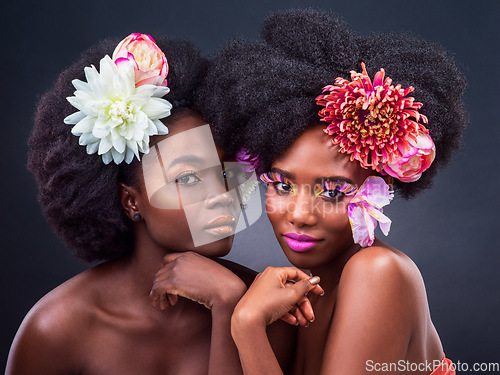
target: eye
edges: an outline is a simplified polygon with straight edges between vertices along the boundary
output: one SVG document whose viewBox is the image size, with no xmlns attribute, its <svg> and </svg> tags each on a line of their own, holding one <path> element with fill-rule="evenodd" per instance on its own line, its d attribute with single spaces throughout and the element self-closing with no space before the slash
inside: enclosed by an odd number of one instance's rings
<svg viewBox="0 0 500 375">
<path fill-rule="evenodd" d="M 223 177 L 227 180 L 230 180 L 236 178 L 238 174 L 236 170 L 232 169 L 225 169 L 222 173 Z"/>
<path fill-rule="evenodd" d="M 333 182 L 329 181 L 325 181 L 320 185 L 316 185 L 316 189 L 315 196 L 320 197 L 327 199 L 337 199 L 342 198 L 346 196 L 355 194 L 357 190 L 356 187 L 344 181 L 339 181 Z"/>
<path fill-rule="evenodd" d="M 317 195 L 328 199 L 334 199 L 336 198 L 345 196 L 346 195 L 342 192 L 338 190 L 334 189 L 335 190 L 324 190 Z"/>
<path fill-rule="evenodd" d="M 273 185 L 275 189 L 276 190 L 280 193 L 293 193 L 294 191 L 294 189 L 292 185 L 284 182 L 274 182 Z"/>
<path fill-rule="evenodd" d="M 196 184 L 201 181 L 196 172 L 192 171 L 187 171 L 182 173 L 175 178 L 175 183 L 186 186 L 191 186 Z"/>
<path fill-rule="evenodd" d="M 260 177 L 261 181 L 269 185 L 272 185 L 277 193 L 281 195 L 294 194 L 296 193 L 296 186 L 285 177 L 275 172 L 269 172 L 263 173 Z"/>
<path fill-rule="evenodd" d="M 244 183 L 248 180 L 248 178 L 247 174 L 237 167 L 233 167 L 235 168 L 229 168 L 225 169 L 222 173 L 222 177 L 226 180 L 227 186 L 230 189 L 232 189 L 239 185 L 243 184 Z"/>
</svg>

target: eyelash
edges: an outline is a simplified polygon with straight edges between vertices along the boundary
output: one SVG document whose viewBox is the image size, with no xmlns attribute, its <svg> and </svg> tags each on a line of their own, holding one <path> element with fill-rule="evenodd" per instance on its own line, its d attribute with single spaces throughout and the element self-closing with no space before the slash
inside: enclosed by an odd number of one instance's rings
<svg viewBox="0 0 500 375">
<path fill-rule="evenodd" d="M 323 196 L 324 198 L 329 199 L 336 199 L 340 197 L 352 195 L 356 193 L 357 189 L 350 184 L 344 181 L 338 181 L 334 182 L 328 181 L 324 181 L 322 185 L 317 185 L 315 192 L 315 197 L 321 196 L 325 193 L 334 192 L 335 196 Z"/>
<path fill-rule="evenodd" d="M 321 196 L 326 199 L 336 199 L 340 197 L 352 195 L 356 193 L 357 189 L 352 185 L 344 181 L 337 181 L 333 182 L 329 181 L 324 181 L 322 185 L 316 185 L 315 194 L 316 198 Z M 261 181 L 267 184 L 272 184 L 277 192 L 282 195 L 289 194 L 295 195 L 298 188 L 289 180 L 287 178 L 276 172 L 268 172 L 263 174 L 259 177 Z M 324 193 L 328 193 L 333 192 L 334 196 L 325 196 Z M 289 190 L 279 188 L 283 185 L 287 185 Z"/>
<path fill-rule="evenodd" d="M 296 186 L 289 180 L 287 178 L 276 172 L 267 172 L 260 175 L 260 180 L 267 184 L 272 184 L 277 193 L 283 195 L 290 194 L 294 195 L 296 192 Z M 289 186 L 289 190 L 281 189 L 279 188 L 283 185 Z"/>
<path fill-rule="evenodd" d="M 175 179 L 175 183 L 178 184 L 185 186 L 192 186 L 196 184 L 202 180 L 200 179 L 195 171 L 185 171 L 177 176 Z M 194 181 L 183 182 L 180 180 L 187 177 L 192 177 L 196 180 Z"/>
<path fill-rule="evenodd" d="M 178 175 L 174 180 L 175 183 L 181 185 L 188 187 L 192 186 L 202 181 L 197 172 L 191 170 L 185 171 Z M 240 170 L 227 169 L 221 172 L 221 178 L 227 180 L 231 180 L 240 177 L 238 171 Z M 188 180 L 189 181 L 183 181 L 181 180 L 188 178 Z M 189 180 L 189 179 L 194 178 L 194 180 Z"/>
</svg>

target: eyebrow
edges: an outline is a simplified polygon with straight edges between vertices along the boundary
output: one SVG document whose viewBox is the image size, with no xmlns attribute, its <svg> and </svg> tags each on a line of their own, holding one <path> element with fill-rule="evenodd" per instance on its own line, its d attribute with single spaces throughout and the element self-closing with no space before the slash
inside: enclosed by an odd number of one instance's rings
<svg viewBox="0 0 500 375">
<path fill-rule="evenodd" d="M 278 173 L 283 176 L 289 179 L 291 179 L 293 180 L 295 176 L 294 174 L 284 170 L 277 168 L 271 168 L 271 172 Z"/>
<path fill-rule="evenodd" d="M 355 185 L 353 181 L 348 178 L 341 176 L 331 176 L 327 177 L 319 177 L 314 180 L 317 183 L 322 183 L 326 181 L 332 182 L 341 181 L 345 182 L 352 185 Z M 294 180 L 295 176 L 293 173 L 277 168 L 271 168 L 271 172 L 279 173 L 281 175 L 291 180 Z"/>
<path fill-rule="evenodd" d="M 178 164 L 185 163 L 193 163 L 202 164 L 204 160 L 201 157 L 193 155 L 182 155 L 172 160 L 168 166 L 167 170 L 171 169 L 174 166 Z"/>
</svg>

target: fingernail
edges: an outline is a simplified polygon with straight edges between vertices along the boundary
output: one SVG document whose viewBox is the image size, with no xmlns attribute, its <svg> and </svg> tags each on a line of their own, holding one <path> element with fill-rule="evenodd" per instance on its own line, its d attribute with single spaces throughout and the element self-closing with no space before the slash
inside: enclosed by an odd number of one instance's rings
<svg viewBox="0 0 500 375">
<path fill-rule="evenodd" d="M 313 316 L 311 320 L 310 318 L 310 321 L 311 323 L 315 321 L 315 317 Z"/>
<path fill-rule="evenodd" d="M 293 325 L 298 326 L 299 326 L 299 322 L 297 320 L 295 324 Z"/>
<path fill-rule="evenodd" d="M 325 294 L 324 290 L 323 292 L 321 292 L 320 296 L 324 296 Z"/>
<path fill-rule="evenodd" d="M 307 328 L 309 326 L 309 322 L 303 327 Z"/>
<path fill-rule="evenodd" d="M 320 277 L 316 276 L 315 276 L 311 278 L 310 277 L 309 282 L 313 285 L 315 285 L 319 283 L 320 281 Z"/>
</svg>

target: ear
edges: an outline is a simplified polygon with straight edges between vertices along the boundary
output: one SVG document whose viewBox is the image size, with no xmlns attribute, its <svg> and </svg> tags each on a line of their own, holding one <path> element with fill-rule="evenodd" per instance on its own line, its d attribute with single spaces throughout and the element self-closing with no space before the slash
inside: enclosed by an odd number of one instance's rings
<svg viewBox="0 0 500 375">
<path fill-rule="evenodd" d="M 127 185 L 121 182 L 119 185 L 120 194 L 120 198 L 121 204 L 126 214 L 130 219 L 134 221 L 134 215 L 140 214 L 140 208 L 141 204 L 139 191 L 135 188 Z"/>
</svg>

